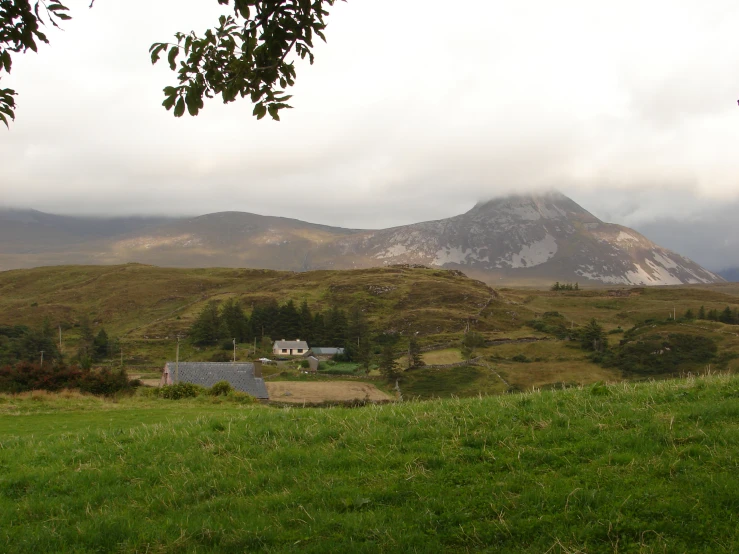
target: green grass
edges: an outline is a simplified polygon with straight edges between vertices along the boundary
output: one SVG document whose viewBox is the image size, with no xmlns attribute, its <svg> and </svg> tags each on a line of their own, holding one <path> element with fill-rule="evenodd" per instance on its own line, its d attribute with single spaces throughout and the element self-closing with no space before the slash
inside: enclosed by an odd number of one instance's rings
<svg viewBox="0 0 739 554">
<path fill-rule="evenodd" d="M 401 391 L 405 399 L 429 399 L 436 398 L 465 397 L 504 393 L 508 388 L 498 377 L 485 367 L 471 366 L 464 366 L 445 369 L 421 369 L 404 372 L 401 387 Z"/>
<path fill-rule="evenodd" d="M 595 387 L 474 399 L 419 402 L 354 409 L 280 409 L 256 406 L 129 399 L 112 407 L 98 400 L 79 399 L 82 409 L 75 413 L 55 404 L 75 400 L 2 397 L 1 407 L 16 404 L 15 415 L 0 415 L 0 536 L 5 552 L 211 552 L 216 551 L 397 552 L 736 552 L 739 543 L 739 377 L 713 376 L 696 379 Z M 72 422 L 63 433 L 56 429 L 62 419 Z"/>
</svg>

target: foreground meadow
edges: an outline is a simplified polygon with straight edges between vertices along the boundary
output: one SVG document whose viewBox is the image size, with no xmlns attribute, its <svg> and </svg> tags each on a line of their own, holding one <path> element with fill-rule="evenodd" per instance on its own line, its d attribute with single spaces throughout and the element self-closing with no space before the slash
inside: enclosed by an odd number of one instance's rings
<svg viewBox="0 0 739 554">
<path fill-rule="evenodd" d="M 74 395 L 0 396 L 0 543 L 6 552 L 243 552 L 247 551 L 356 552 L 398 551 L 583 552 L 737 552 L 739 541 L 739 377 L 711 376 L 704 378 L 583 388 L 479 398 L 330 409 L 279 408 L 212 401 L 168 401 L 134 398 L 115 403 Z"/>
</svg>

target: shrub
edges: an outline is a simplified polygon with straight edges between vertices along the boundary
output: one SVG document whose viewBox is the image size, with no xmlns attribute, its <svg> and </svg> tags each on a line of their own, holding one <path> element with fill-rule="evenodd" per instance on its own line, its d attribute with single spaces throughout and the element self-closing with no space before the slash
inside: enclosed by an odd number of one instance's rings
<svg viewBox="0 0 739 554">
<path fill-rule="evenodd" d="M 216 383 L 209 389 L 208 394 L 215 396 L 226 396 L 234 390 L 230 383 L 224 380 Z"/>
<path fill-rule="evenodd" d="M 217 351 L 211 356 L 210 361 L 215 362 L 230 362 L 233 358 L 231 353 L 221 350 Z"/>
<path fill-rule="evenodd" d="M 307 360 L 301 360 L 300 365 L 300 367 L 304 369 L 308 369 L 310 366 L 309 361 Z"/>
<path fill-rule="evenodd" d="M 512 361 L 523 363 L 529 363 L 531 360 L 526 356 L 522 354 L 518 354 L 512 357 Z"/>
<path fill-rule="evenodd" d="M 125 370 L 113 371 L 106 369 L 84 372 L 79 382 L 79 389 L 84 392 L 99 395 L 110 396 L 118 392 L 123 391 L 130 388 L 128 377 Z"/>
<path fill-rule="evenodd" d="M 258 402 L 256 398 L 244 392 L 233 390 L 226 396 L 227 400 L 237 403 L 242 404 L 250 404 Z"/>
<path fill-rule="evenodd" d="M 158 389 L 157 397 L 166 399 L 177 400 L 185 398 L 194 398 L 205 392 L 204 388 L 191 383 L 178 383 L 171 385 L 166 385 Z"/>
<path fill-rule="evenodd" d="M 18 393 L 35 390 L 56 391 L 63 389 L 77 389 L 89 393 L 108 396 L 131 388 L 125 370 L 112 371 L 107 369 L 97 370 L 87 370 L 74 366 L 61 366 L 53 367 L 49 364 L 42 367 L 36 364 L 22 362 L 13 366 L 6 366 L 0 369 L 0 392 Z"/>
</svg>

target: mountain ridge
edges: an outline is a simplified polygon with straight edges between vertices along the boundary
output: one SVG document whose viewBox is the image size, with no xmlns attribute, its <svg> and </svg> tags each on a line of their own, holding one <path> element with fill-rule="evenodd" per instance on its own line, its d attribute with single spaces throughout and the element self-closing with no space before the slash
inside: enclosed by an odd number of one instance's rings
<svg viewBox="0 0 739 554">
<path fill-rule="evenodd" d="M 233 211 L 183 218 L 116 218 L 105 219 L 81 218 L 74 225 L 67 220 L 75 218 L 33 212 L 25 219 L 17 210 L 13 219 L 0 212 L 0 269 L 74 263 L 109 264 L 136 262 L 179 267 L 256 267 L 281 270 L 346 269 L 402 264 L 416 264 L 460 270 L 489 283 L 565 280 L 587 284 L 656 285 L 721 282 L 722 278 L 680 255 L 656 245 L 631 228 L 602 221 L 562 193 L 554 191 L 541 194 L 520 194 L 480 201 L 465 213 L 448 218 L 374 230 L 340 228 L 288 218 Z"/>
</svg>

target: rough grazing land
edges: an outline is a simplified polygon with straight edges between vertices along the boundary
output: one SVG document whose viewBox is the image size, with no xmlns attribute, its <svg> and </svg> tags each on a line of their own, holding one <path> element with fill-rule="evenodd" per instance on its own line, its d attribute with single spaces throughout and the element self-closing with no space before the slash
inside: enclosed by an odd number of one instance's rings
<svg viewBox="0 0 739 554">
<path fill-rule="evenodd" d="M 314 403 L 368 399 L 374 401 L 388 400 L 390 397 L 373 385 L 368 383 L 347 381 L 313 382 L 300 382 L 279 381 L 265 383 L 271 400 L 278 402 L 301 403 Z"/>
<path fill-rule="evenodd" d="M 176 402 L 133 399 L 113 403 L 73 396 L 0 397 L 0 496 L 0 543 L 6 552 L 475 552 L 737 552 L 739 541 L 739 377 L 716 377 L 584 388 L 473 399 L 420 402 L 360 408 L 303 409 L 237 405 L 204 400 Z"/>
</svg>

